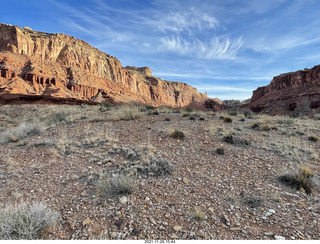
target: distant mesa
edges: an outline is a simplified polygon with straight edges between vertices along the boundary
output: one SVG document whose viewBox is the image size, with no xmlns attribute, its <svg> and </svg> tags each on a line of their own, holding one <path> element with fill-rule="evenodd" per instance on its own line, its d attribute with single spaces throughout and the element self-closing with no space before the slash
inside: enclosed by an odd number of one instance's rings
<svg viewBox="0 0 320 244">
<path fill-rule="evenodd" d="M 270 84 L 266 86 L 257 88 L 254 92 L 250 103 L 246 106 L 255 112 L 260 113 L 266 113 L 272 115 L 286 115 L 295 117 L 303 115 L 312 116 L 317 113 L 320 113 L 320 64 L 310 69 L 299 70 L 299 71 L 282 74 L 273 78 Z"/>
<path fill-rule="evenodd" d="M 146 67 L 139 68 L 130 66 L 122 67 L 118 59 L 102 52 L 83 41 L 64 34 L 53 34 L 35 31 L 28 27 L 21 28 L 12 25 L 0 24 L 0 103 L 90 103 L 99 103 L 105 101 L 116 103 L 135 101 L 155 106 L 163 106 L 182 107 L 192 104 L 196 104 L 201 107 L 209 106 L 214 110 L 224 109 L 221 103 L 216 100 L 210 100 L 206 94 L 199 93 L 196 89 L 184 83 L 166 81 L 153 76 L 150 68 Z"/>
</svg>

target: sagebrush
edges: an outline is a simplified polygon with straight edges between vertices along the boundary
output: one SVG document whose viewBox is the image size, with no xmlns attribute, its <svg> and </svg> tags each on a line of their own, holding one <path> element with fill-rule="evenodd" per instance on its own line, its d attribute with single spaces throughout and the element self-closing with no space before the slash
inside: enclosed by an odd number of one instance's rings
<svg viewBox="0 0 320 244">
<path fill-rule="evenodd" d="M 37 202 L 39 203 L 27 204 L 22 204 L 18 205 L 8 206 L 0 211 L 0 239 L 5 240 L 32 240 L 41 238 L 41 232 L 46 228 L 54 224 L 58 219 L 58 214 L 51 210 L 47 208 L 45 204 Z"/>
</svg>

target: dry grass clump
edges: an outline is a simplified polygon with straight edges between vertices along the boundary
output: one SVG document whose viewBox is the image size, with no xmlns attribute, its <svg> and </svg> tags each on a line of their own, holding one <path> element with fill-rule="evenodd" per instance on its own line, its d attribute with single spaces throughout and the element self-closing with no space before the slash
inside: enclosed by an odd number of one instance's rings
<svg viewBox="0 0 320 244">
<path fill-rule="evenodd" d="M 5 240 L 32 240 L 41 238 L 41 234 L 43 230 L 49 226 L 53 225 L 58 219 L 58 214 L 47 208 L 45 204 L 41 203 L 34 203 L 30 205 L 24 204 L 13 206 L 8 206 L 4 209 L 0 209 L 0 239 Z"/>
<path fill-rule="evenodd" d="M 272 140 L 265 140 L 261 147 L 274 152 L 281 156 L 298 163 L 302 162 L 303 163 L 309 162 L 311 160 L 315 160 L 319 157 L 315 150 L 313 145 L 309 142 L 296 137 L 297 136 L 282 136 L 276 135 L 272 137 Z"/>
<path fill-rule="evenodd" d="M 311 141 L 316 142 L 320 139 L 316 136 L 309 136 L 308 139 Z"/>
<path fill-rule="evenodd" d="M 260 131 L 268 131 L 273 130 L 277 130 L 279 129 L 275 126 L 272 126 L 272 128 L 269 124 L 265 123 L 262 123 L 258 121 L 258 122 L 253 123 L 250 127 L 252 129 Z"/>
<path fill-rule="evenodd" d="M 114 198 L 132 194 L 134 192 L 135 188 L 134 178 L 130 177 L 126 175 L 118 175 L 111 177 L 107 175 L 102 175 L 97 182 L 96 185 L 99 196 L 103 198 Z"/>
<path fill-rule="evenodd" d="M 189 112 L 184 112 L 182 116 L 182 117 L 186 117 L 190 116 Z"/>
<path fill-rule="evenodd" d="M 225 155 L 225 151 L 223 147 L 220 147 L 216 149 L 216 153 L 219 155 Z"/>
<path fill-rule="evenodd" d="M 56 125 L 62 122 L 68 121 L 67 120 L 67 116 L 69 115 L 65 112 L 55 112 L 57 113 L 53 113 L 49 115 L 49 116 L 44 119 L 47 120 L 48 125 L 56 124 L 54 125 Z"/>
<path fill-rule="evenodd" d="M 153 177 L 158 177 L 162 176 L 171 175 L 174 169 L 173 165 L 172 165 L 171 161 L 168 160 L 163 158 L 152 158 L 148 167 L 147 166 L 148 175 L 155 176 Z"/>
<path fill-rule="evenodd" d="M 283 125 L 290 126 L 294 125 L 294 119 L 286 117 L 278 117 L 276 120 L 277 123 Z"/>
<path fill-rule="evenodd" d="M 184 132 L 177 130 L 172 130 L 169 132 L 169 136 L 175 139 L 183 140 L 185 137 L 185 136 Z"/>
<path fill-rule="evenodd" d="M 305 165 L 300 165 L 298 170 L 296 173 L 292 174 L 286 174 L 279 177 L 278 178 L 279 181 L 284 184 L 290 187 L 294 188 L 298 190 L 304 189 L 307 194 L 311 194 L 312 192 L 313 184 L 312 179 L 314 175 L 314 174 L 309 166 Z"/>
<path fill-rule="evenodd" d="M 232 121 L 232 118 L 228 117 L 224 117 L 223 119 L 225 123 L 232 123 L 233 119 Z"/>
<path fill-rule="evenodd" d="M 11 142 L 17 142 L 22 139 L 24 139 L 31 136 L 39 135 L 43 132 L 44 128 L 42 126 L 34 124 L 23 123 L 17 127 L 9 129 L 0 134 L 0 144 L 3 144 Z"/>
<path fill-rule="evenodd" d="M 110 111 L 109 112 L 111 120 L 115 121 L 124 120 L 134 120 L 139 118 L 143 116 L 142 109 L 142 107 L 141 106 L 131 105 L 124 105 L 115 108 Z"/>
<path fill-rule="evenodd" d="M 253 195 L 251 195 L 246 197 L 242 200 L 242 204 L 246 205 L 252 208 L 258 208 L 264 206 L 264 201 L 261 197 Z"/>
<path fill-rule="evenodd" d="M 202 221 L 204 220 L 206 215 L 204 211 L 198 206 L 197 206 L 195 207 L 194 208 L 194 219 L 198 221 Z"/>
<path fill-rule="evenodd" d="M 241 146 L 249 146 L 251 145 L 250 141 L 247 140 L 239 137 L 236 135 L 234 135 L 230 133 L 226 135 L 225 135 L 222 140 L 222 141 L 227 143 L 236 145 Z"/>
</svg>

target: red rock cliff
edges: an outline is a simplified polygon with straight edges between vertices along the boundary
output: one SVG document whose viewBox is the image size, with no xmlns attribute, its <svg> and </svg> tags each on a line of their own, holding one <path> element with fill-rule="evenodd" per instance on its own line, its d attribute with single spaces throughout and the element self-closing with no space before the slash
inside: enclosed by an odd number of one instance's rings
<svg viewBox="0 0 320 244">
<path fill-rule="evenodd" d="M 320 65 L 319 65 L 312 68 L 284 74 L 274 77 L 270 84 L 264 87 L 260 87 L 254 91 L 249 106 L 253 111 L 272 114 L 291 115 L 296 116 L 304 114 L 305 115 L 312 115 L 320 112 Z"/>
<path fill-rule="evenodd" d="M 0 85 L 0 98 L 9 100 L 12 94 L 39 96 L 43 98 L 56 98 L 98 102 L 105 100 L 120 102 L 138 101 L 156 106 L 165 105 L 176 107 L 185 106 L 193 102 L 204 103 L 207 99 L 207 95 L 199 93 L 196 89 L 184 83 L 165 81 L 153 76 L 151 71 L 148 67 L 139 68 L 128 66 L 124 68 L 118 59 L 104 53 L 84 42 L 73 37 L 62 34 L 52 34 L 34 31 L 29 28 L 20 28 L 15 26 L 0 24 L 0 68 L 1 72 Z"/>
</svg>

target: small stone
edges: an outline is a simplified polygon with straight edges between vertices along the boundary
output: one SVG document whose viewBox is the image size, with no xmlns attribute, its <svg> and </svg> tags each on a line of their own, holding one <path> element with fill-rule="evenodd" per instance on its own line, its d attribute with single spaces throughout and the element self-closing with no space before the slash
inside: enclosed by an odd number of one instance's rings
<svg viewBox="0 0 320 244">
<path fill-rule="evenodd" d="M 189 235 L 191 237 L 195 236 L 195 232 L 193 232 L 191 231 Z"/>
<path fill-rule="evenodd" d="M 113 166 L 113 164 L 109 162 L 104 165 L 108 167 L 109 167 Z"/>
<path fill-rule="evenodd" d="M 211 207 L 207 209 L 209 210 L 209 211 L 213 213 L 214 213 L 214 208 Z"/>
<path fill-rule="evenodd" d="M 263 234 L 266 236 L 273 236 L 275 234 L 272 232 L 267 232 Z"/>
<path fill-rule="evenodd" d="M 90 224 L 91 223 L 91 219 L 89 217 L 83 221 L 82 224 L 85 225 Z"/>
<path fill-rule="evenodd" d="M 154 218 L 150 216 L 149 219 L 152 224 L 157 225 L 157 223 Z"/>
<path fill-rule="evenodd" d="M 277 235 L 274 235 L 274 239 L 277 240 L 286 240 L 285 237 Z"/>
<path fill-rule="evenodd" d="M 169 218 L 167 217 L 170 217 L 170 213 L 166 213 L 165 216 L 165 217 Z"/>
<path fill-rule="evenodd" d="M 146 196 L 145 201 L 150 201 L 150 199 L 151 198 L 147 197 Z"/>
<path fill-rule="evenodd" d="M 241 231 L 241 228 L 239 227 L 231 227 L 230 230 L 233 231 Z"/>
<path fill-rule="evenodd" d="M 182 228 L 182 226 L 179 226 L 177 225 L 172 228 L 177 232 L 181 230 Z"/>
<path fill-rule="evenodd" d="M 186 238 L 188 234 L 186 231 L 181 238 L 182 239 L 186 239 Z"/>
<path fill-rule="evenodd" d="M 83 196 L 87 196 L 88 195 L 85 189 L 84 191 L 82 191 L 80 195 Z"/>
<path fill-rule="evenodd" d="M 116 232 L 112 232 L 111 235 L 112 238 L 116 238 L 117 237 L 117 233 Z"/>
<path fill-rule="evenodd" d="M 185 177 L 184 176 L 183 181 L 185 184 L 189 184 L 190 182 L 191 181 L 187 178 Z"/>
<path fill-rule="evenodd" d="M 201 229 L 199 232 L 199 236 L 205 239 L 207 239 L 207 237 L 203 231 Z"/>
<path fill-rule="evenodd" d="M 169 237 L 172 239 L 179 239 L 179 237 L 175 234 L 173 234 Z"/>
<path fill-rule="evenodd" d="M 161 227 L 160 225 L 159 230 L 165 231 L 167 229 L 165 228 L 162 226 Z"/>
<path fill-rule="evenodd" d="M 119 201 L 121 204 L 126 204 L 128 202 L 128 198 L 125 196 L 124 196 L 120 198 Z"/>
<path fill-rule="evenodd" d="M 273 213 L 274 215 L 276 211 L 272 209 L 269 209 L 265 215 L 265 217 L 268 217 L 272 215 Z"/>
</svg>

